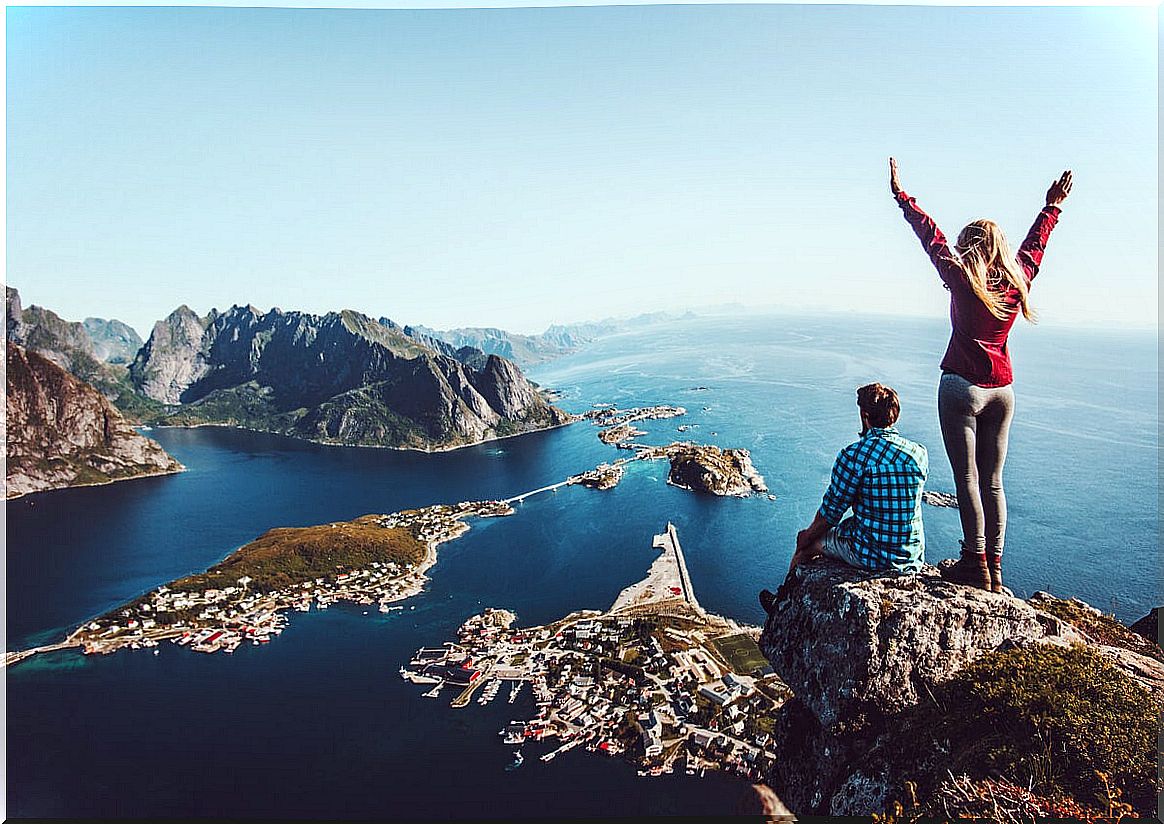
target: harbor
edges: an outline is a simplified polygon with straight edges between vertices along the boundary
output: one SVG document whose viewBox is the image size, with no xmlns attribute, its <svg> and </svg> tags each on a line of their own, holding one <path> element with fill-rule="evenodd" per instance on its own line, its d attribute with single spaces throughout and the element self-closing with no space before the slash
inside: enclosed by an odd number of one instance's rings
<svg viewBox="0 0 1164 824">
<path fill-rule="evenodd" d="M 691 775 L 720 769 L 757 781 L 777 758 L 770 749 L 772 713 L 789 695 L 755 645 L 755 629 L 706 612 L 696 600 L 675 526 L 671 523 L 650 544 L 659 554 L 642 580 L 625 588 L 607 611 L 582 610 L 546 626 L 517 628 L 515 613 L 491 608 L 464 621 L 453 643 L 420 649 L 400 675 L 415 684 L 432 685 L 423 695 L 436 698 L 449 688 L 456 688 L 450 707 L 485 706 L 498 699 L 509 684 L 508 703 L 515 704 L 527 684 L 533 704 L 532 717 L 513 720 L 498 733 L 505 745 L 536 745 L 539 759 L 546 763 L 579 746 L 593 753 L 627 758 L 637 765 L 640 775 L 659 775 L 680 769 Z"/>
</svg>

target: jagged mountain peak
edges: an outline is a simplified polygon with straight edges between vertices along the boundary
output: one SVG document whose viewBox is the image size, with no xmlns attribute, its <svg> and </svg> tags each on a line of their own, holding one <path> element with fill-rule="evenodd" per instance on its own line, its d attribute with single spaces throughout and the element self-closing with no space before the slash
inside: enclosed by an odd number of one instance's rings
<svg viewBox="0 0 1164 824">
<path fill-rule="evenodd" d="M 96 353 L 101 360 L 111 363 L 128 364 L 132 361 L 143 342 L 138 332 L 128 325 L 118 320 L 90 317 L 83 320 L 83 325 L 92 340 Z"/>
<path fill-rule="evenodd" d="M 223 313 L 223 316 L 235 317 L 240 316 L 247 316 L 255 318 L 262 318 L 265 314 L 253 305 L 248 303 L 244 305 L 236 304 L 232 305 L 227 311 Z M 278 313 L 276 309 L 271 309 L 272 313 Z"/>
<path fill-rule="evenodd" d="M 109 399 L 118 399 L 125 393 L 131 394 L 126 378 L 125 362 L 132 358 L 141 340 L 132 329 L 119 321 L 90 319 L 84 323 L 65 320 L 51 310 L 35 304 L 23 307 L 18 289 L 6 286 L 6 337 L 8 341 L 25 347 L 31 352 L 43 357 L 85 382 L 93 385 Z"/>
<path fill-rule="evenodd" d="M 454 445 L 564 422 L 569 417 L 546 404 L 515 366 L 498 357 L 494 362 L 475 352 L 467 352 L 464 363 L 446 342 L 410 335 L 392 321 L 385 323 L 350 308 L 321 315 L 296 311 L 259 313 L 251 306 L 235 306 L 221 314 L 212 311 L 205 320 L 176 310 L 169 322 L 157 326 L 130 370 L 136 385 L 149 398 L 182 407 L 171 416 L 172 422 L 219 421 L 327 441 L 428 447 Z"/>
</svg>

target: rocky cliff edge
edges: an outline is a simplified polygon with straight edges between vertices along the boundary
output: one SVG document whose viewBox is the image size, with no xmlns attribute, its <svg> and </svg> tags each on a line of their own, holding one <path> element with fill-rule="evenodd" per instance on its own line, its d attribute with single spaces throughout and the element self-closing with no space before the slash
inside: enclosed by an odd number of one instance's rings
<svg viewBox="0 0 1164 824">
<path fill-rule="evenodd" d="M 182 471 L 183 466 L 166 453 L 159 444 L 137 433 L 101 393 L 46 358 L 9 341 L 6 353 L 5 439 L 7 460 L 6 493 L 7 499 L 28 493 L 71 486 L 101 484 L 113 481 Z"/>
<path fill-rule="evenodd" d="M 788 807 L 798 814 L 845 815 L 891 814 L 903 819 L 967 814 L 1008 821 L 1031 821 L 1041 816 L 1155 815 L 1156 722 L 1164 702 L 1164 667 L 1160 647 L 1080 601 L 1064 601 L 1040 592 L 1029 601 L 945 582 L 933 566 L 916 575 L 872 574 L 824 559 L 794 570 L 780 589 L 761 636 L 761 649 L 795 696 L 779 710 L 774 738 L 779 760 L 768 782 Z"/>
</svg>

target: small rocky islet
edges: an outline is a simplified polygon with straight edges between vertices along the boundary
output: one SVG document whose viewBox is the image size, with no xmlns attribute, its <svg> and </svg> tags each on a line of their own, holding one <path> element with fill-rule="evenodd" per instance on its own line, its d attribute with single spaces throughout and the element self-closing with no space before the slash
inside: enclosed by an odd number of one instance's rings
<svg viewBox="0 0 1164 824">
<path fill-rule="evenodd" d="M 621 459 L 615 464 L 625 463 L 632 460 L 669 460 L 668 483 L 687 490 L 716 495 L 744 497 L 756 493 L 768 494 L 768 489 L 763 477 L 752 463 L 749 451 L 742 448 L 728 449 L 684 440 L 661 446 L 643 444 L 632 439 L 648 434 L 634 427 L 635 422 L 686 416 L 687 410 L 682 406 L 662 405 L 619 409 L 611 404 L 602 403 L 582 415 L 600 429 L 598 436 L 603 443 L 634 452 L 633 457 Z M 679 431 L 687 431 L 691 426 L 681 425 Z"/>
</svg>

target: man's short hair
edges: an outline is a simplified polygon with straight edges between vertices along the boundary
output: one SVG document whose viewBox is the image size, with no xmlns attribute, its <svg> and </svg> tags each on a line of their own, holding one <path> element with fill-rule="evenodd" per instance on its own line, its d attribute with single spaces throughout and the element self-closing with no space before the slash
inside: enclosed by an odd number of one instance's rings
<svg viewBox="0 0 1164 824">
<path fill-rule="evenodd" d="M 857 398 L 858 406 L 868 419 L 871 426 L 881 428 L 892 426 L 898 419 L 900 412 L 900 403 L 897 393 L 891 388 L 878 383 L 873 383 L 860 387 L 857 391 Z"/>
</svg>

